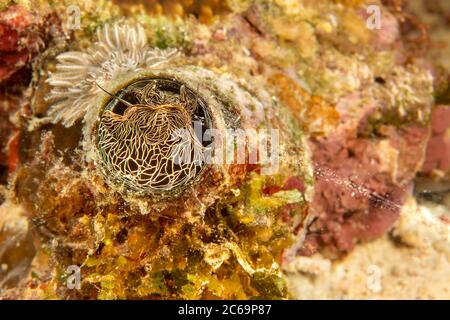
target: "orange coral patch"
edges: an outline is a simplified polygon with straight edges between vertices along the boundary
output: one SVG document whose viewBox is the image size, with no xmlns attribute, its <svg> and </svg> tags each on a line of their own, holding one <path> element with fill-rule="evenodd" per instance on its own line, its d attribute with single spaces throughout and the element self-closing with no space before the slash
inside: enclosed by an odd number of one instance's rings
<svg viewBox="0 0 450 320">
<path fill-rule="evenodd" d="M 299 84 L 295 83 L 295 81 L 283 74 L 277 73 L 269 79 L 270 84 L 274 85 L 279 92 L 280 99 L 296 116 L 296 118 L 303 129 L 312 134 L 326 134 L 331 130 L 335 129 L 339 121 L 339 114 L 335 108 L 335 107 L 329 104 L 320 97 L 311 95 L 304 90 Z"/>
</svg>

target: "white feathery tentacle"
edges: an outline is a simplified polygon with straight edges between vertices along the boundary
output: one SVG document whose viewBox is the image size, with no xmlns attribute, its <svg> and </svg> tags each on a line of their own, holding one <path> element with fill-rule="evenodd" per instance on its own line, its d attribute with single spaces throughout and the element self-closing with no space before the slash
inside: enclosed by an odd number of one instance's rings
<svg viewBox="0 0 450 320">
<path fill-rule="evenodd" d="M 96 97 L 100 90 L 95 83 L 103 84 L 116 77 L 131 71 L 139 72 L 147 68 L 153 68 L 160 67 L 174 56 L 177 50 L 162 50 L 149 47 L 144 29 L 141 25 L 121 25 L 117 23 L 112 25 L 106 24 L 103 29 L 97 31 L 97 42 L 84 52 L 78 51 L 71 51 L 60 54 L 57 58 L 56 72 L 52 73 L 46 81 L 53 87 L 46 99 L 52 103 L 47 114 L 53 123 L 61 122 L 66 128 L 74 125 L 77 120 L 83 119 L 91 108 L 95 108 Z"/>
</svg>

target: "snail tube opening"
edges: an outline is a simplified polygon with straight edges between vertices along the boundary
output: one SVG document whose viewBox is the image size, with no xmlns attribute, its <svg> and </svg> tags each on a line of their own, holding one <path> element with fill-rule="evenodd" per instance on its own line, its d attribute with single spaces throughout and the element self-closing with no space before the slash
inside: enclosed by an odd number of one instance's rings
<svg viewBox="0 0 450 320">
<path fill-rule="evenodd" d="M 97 129 L 97 146 L 102 162 L 102 169 L 113 182 L 124 186 L 130 191 L 153 194 L 170 192 L 181 189 L 196 180 L 204 168 L 205 163 L 204 152 L 210 142 L 202 139 L 204 132 L 212 127 L 211 119 L 207 104 L 196 91 L 175 80 L 163 78 L 145 78 L 132 83 L 119 91 L 110 99 L 100 117 Z"/>
</svg>

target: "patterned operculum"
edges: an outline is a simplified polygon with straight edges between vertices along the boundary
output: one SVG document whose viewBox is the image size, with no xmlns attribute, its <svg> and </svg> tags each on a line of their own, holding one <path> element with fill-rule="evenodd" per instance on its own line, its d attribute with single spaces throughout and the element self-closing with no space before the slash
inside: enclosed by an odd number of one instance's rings
<svg viewBox="0 0 450 320">
<path fill-rule="evenodd" d="M 167 79 L 145 79 L 134 83 L 121 90 L 117 95 L 122 101 L 115 98 L 111 99 L 101 117 L 98 127 L 97 144 L 106 173 L 114 181 L 124 185 L 130 190 L 139 192 L 158 193 L 171 191 L 187 185 L 199 175 L 204 165 L 204 146 L 201 142 L 202 133 L 208 125 L 206 105 L 201 101 L 194 91 L 175 81 Z"/>
</svg>

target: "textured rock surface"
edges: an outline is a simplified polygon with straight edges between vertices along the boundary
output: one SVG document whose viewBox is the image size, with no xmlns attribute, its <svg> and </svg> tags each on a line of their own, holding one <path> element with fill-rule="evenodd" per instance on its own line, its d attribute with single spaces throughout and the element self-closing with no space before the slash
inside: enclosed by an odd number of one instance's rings
<svg viewBox="0 0 450 320">
<path fill-rule="evenodd" d="M 359 246 L 342 260 L 333 262 L 325 260 L 320 256 L 314 256 L 302 262 L 303 268 L 294 268 L 299 274 L 292 271 L 288 277 L 291 289 L 295 297 L 299 299 L 450 299 L 450 286 L 448 281 L 442 281 L 450 276 L 449 247 L 450 226 L 444 218 L 448 216 L 448 209 L 442 206 L 428 207 L 417 205 L 416 200 L 409 198 L 402 210 L 400 222 L 394 227 L 393 233 L 396 237 L 384 236 L 374 241 Z"/>
<path fill-rule="evenodd" d="M 16 234 L 20 240 L 18 252 L 10 251 L 11 243 L 0 243 L 0 291 L 0 297 L 120 299 L 125 298 L 252 298 L 318 297 L 331 298 L 376 297 L 448 297 L 448 287 L 437 279 L 448 275 L 448 237 L 444 201 L 432 210 L 417 206 L 412 198 L 416 176 L 420 171 L 426 179 L 445 176 L 448 166 L 448 151 L 444 146 L 448 139 L 447 111 L 448 77 L 447 60 L 436 53 L 440 50 L 423 50 L 435 42 L 426 42 L 422 24 L 396 1 L 377 2 L 382 11 L 381 30 L 367 29 L 367 1 L 271 1 L 194 2 L 174 1 L 137 6 L 129 3 L 85 1 L 80 12 L 95 12 L 82 18 L 80 29 L 67 29 L 64 4 L 57 1 L 51 5 L 42 1 L 32 16 L 27 5 L 4 7 L 0 25 L 2 57 L 16 62 L 0 65 L 4 94 L 0 92 L 0 136 L 7 141 L 0 156 L 2 174 L 0 239 Z M 98 80 L 113 93 L 137 77 L 166 75 L 183 81 L 207 100 L 220 129 L 277 128 L 280 132 L 281 168 L 275 175 L 262 175 L 259 165 L 223 165 L 211 168 L 183 194 L 154 199 L 130 193 L 101 175 L 95 151 L 96 122 L 108 97 L 95 86 L 85 86 L 91 105 L 78 114 L 62 103 L 63 112 L 48 112 L 51 102 L 45 99 L 58 81 L 48 83 L 49 72 L 57 73 L 56 55 L 75 50 L 81 58 L 99 40 L 96 31 L 118 22 L 132 26 L 137 22 L 143 26 L 149 48 L 163 50 L 177 49 L 179 54 L 162 70 L 140 70 L 132 58 L 122 65 L 115 65 L 124 55 L 93 55 L 91 68 L 98 68 L 85 77 Z M 382 292 L 367 287 L 367 269 L 375 263 L 388 281 Z M 81 266 L 83 276 L 80 291 L 67 288 L 68 266 Z M 424 268 L 425 274 L 417 275 L 413 268 Z M 284 280 L 289 279 L 290 297 Z"/>
</svg>

